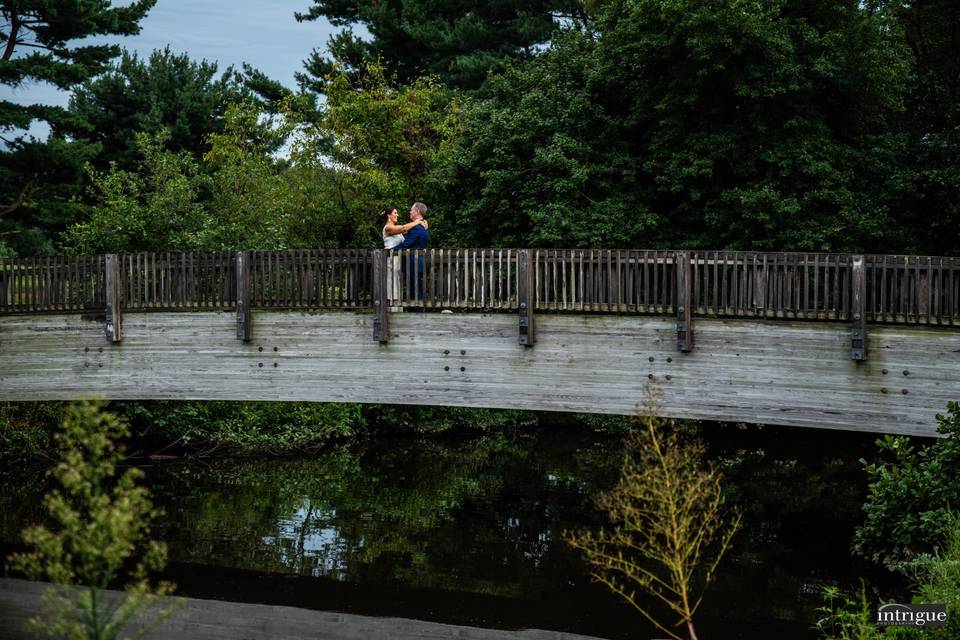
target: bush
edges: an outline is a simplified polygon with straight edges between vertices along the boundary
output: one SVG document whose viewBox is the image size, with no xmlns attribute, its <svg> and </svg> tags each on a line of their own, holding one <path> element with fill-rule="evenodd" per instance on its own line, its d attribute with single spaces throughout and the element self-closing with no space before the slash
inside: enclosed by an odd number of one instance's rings
<svg viewBox="0 0 960 640">
<path fill-rule="evenodd" d="M 364 422 L 358 405 L 325 403 L 194 401 L 184 402 L 166 401 L 124 403 L 118 407 L 123 416 L 131 422 L 137 436 L 166 444 L 171 443 L 206 449 L 221 449 L 226 453 L 262 452 L 285 453 L 318 447 L 334 439 L 353 436 L 362 429 Z"/>
<path fill-rule="evenodd" d="M 960 519 L 951 515 L 943 527 L 948 531 L 947 537 L 936 540 L 944 547 L 939 553 L 921 556 L 909 562 L 901 564 L 899 568 L 914 580 L 915 587 L 912 602 L 916 604 L 945 604 L 947 611 L 947 626 L 939 628 L 892 627 L 880 628 L 875 621 L 878 603 L 873 603 L 868 599 L 866 586 L 862 585 L 859 593 L 854 596 L 844 593 L 836 587 L 828 587 L 824 592 L 824 606 L 818 610 L 825 616 L 815 625 L 823 640 L 879 640 L 883 639 L 956 640 L 960 637 Z"/>
<path fill-rule="evenodd" d="M 960 508 L 960 404 L 952 402 L 947 405 L 948 415 L 937 415 L 938 431 L 945 437 L 930 444 L 917 447 L 906 437 L 887 436 L 878 441 L 881 451 L 892 459 L 870 463 L 862 461 L 870 480 L 867 499 L 863 507 L 866 518 L 855 534 L 854 549 L 856 553 L 892 566 L 919 554 L 933 551 L 934 541 L 947 539 L 951 512 Z"/>
<path fill-rule="evenodd" d="M 58 402 L 0 402 L 0 462 L 11 463 L 47 456 L 53 448 L 52 435 L 57 428 L 62 418 L 63 404 Z"/>
<path fill-rule="evenodd" d="M 49 525 L 31 526 L 23 531 L 23 540 L 32 550 L 11 556 L 11 567 L 34 580 L 46 579 L 58 586 L 46 590 L 45 600 L 49 609 L 43 619 L 32 619 L 29 626 L 39 635 L 57 638 L 86 638 L 108 640 L 116 637 L 129 624 L 148 615 L 157 623 L 170 609 L 156 610 L 157 598 L 172 592 L 174 585 L 167 583 L 151 584 L 147 574 L 162 569 L 166 563 L 167 551 L 164 544 L 149 539 L 149 524 L 160 513 L 153 508 L 147 489 L 138 485 L 143 475 L 139 469 L 129 468 L 118 474 L 118 466 L 123 460 L 121 440 L 129 435 L 127 427 L 113 414 L 100 411 L 100 404 L 87 402 L 71 405 L 66 411 L 61 430 L 56 437 L 60 452 L 60 463 L 50 472 L 60 485 L 45 496 L 44 504 L 49 516 Z M 129 575 L 124 596 L 117 602 L 108 597 L 105 589 Z"/>
<path fill-rule="evenodd" d="M 456 407 L 385 405 L 371 405 L 363 408 L 368 427 L 374 431 L 417 434 L 438 433 L 456 430 L 483 431 L 500 430 L 536 426 L 539 422 L 539 413 L 529 411 Z"/>
</svg>

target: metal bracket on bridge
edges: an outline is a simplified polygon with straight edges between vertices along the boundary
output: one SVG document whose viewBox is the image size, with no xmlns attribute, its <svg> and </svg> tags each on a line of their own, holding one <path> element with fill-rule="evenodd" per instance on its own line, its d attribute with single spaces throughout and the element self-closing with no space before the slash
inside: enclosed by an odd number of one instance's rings
<svg viewBox="0 0 960 640">
<path fill-rule="evenodd" d="M 120 277 L 120 258 L 115 254 L 108 254 L 104 256 L 105 274 L 105 336 L 108 341 L 116 343 L 122 341 L 122 323 Z"/>
<path fill-rule="evenodd" d="M 252 252 L 248 251 L 238 251 L 236 255 L 236 282 L 237 304 L 237 339 L 248 343 L 252 337 L 252 317 L 250 308 Z"/>
<path fill-rule="evenodd" d="M 691 266 L 690 258 L 688 252 L 676 252 L 674 262 L 676 276 L 677 348 L 679 352 L 689 352 L 693 350 L 694 344 L 694 327 L 692 311 L 692 289 Z"/>
<path fill-rule="evenodd" d="M 866 276 L 864 266 L 864 260 L 862 255 L 853 255 L 851 259 L 851 303 L 850 314 L 852 326 L 851 335 L 851 359 L 855 361 L 866 361 L 867 357 L 868 343 L 865 308 L 866 304 Z"/>
<path fill-rule="evenodd" d="M 518 267 L 517 271 L 518 281 L 517 289 L 518 299 L 519 331 L 519 344 L 525 347 L 532 347 L 536 341 L 534 308 L 535 302 L 533 250 L 522 249 L 518 253 Z"/>
<path fill-rule="evenodd" d="M 373 320 L 373 340 L 382 344 L 389 343 L 388 303 L 387 288 L 388 276 L 388 252 L 379 249 L 373 251 L 373 309 L 374 313 Z"/>
</svg>

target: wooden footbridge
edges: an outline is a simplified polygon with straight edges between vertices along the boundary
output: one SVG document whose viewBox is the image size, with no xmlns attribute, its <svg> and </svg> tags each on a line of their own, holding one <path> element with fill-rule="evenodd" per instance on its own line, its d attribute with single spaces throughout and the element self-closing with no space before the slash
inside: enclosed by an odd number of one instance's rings
<svg viewBox="0 0 960 640">
<path fill-rule="evenodd" d="M 421 404 L 633 414 L 649 386 L 658 390 L 663 416 L 925 435 L 935 435 L 935 415 L 960 396 L 960 259 L 910 256 L 692 251 L 505 249 L 435 249 L 397 252 L 346 250 L 326 251 L 163 253 L 0 260 L 0 401 L 26 401 L 100 397 L 114 399 L 226 399 Z"/>
</svg>

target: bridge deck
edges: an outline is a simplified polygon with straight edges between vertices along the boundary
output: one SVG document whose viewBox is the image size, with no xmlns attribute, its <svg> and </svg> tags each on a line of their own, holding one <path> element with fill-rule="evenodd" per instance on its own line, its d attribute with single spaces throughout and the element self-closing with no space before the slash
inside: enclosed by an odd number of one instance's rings
<svg viewBox="0 0 960 640">
<path fill-rule="evenodd" d="M 117 399 L 291 400 L 443 405 L 632 414 L 649 384 L 661 392 L 660 414 L 677 417 L 923 435 L 935 435 L 935 415 L 960 396 L 960 332 L 934 327 L 870 326 L 871 356 L 865 363 L 850 360 L 850 327 L 846 323 L 697 318 L 697 347 L 690 353 L 677 352 L 675 319 L 632 315 L 538 314 L 536 347 L 527 349 L 517 346 L 517 317 L 506 313 L 391 313 L 388 343 L 380 344 L 371 339 L 373 316 L 369 311 L 300 312 L 294 311 L 254 311 L 251 342 L 237 341 L 235 312 L 158 312 L 125 314 L 122 343 L 105 342 L 102 319 L 85 319 L 78 313 L 19 315 L 0 319 L 0 400 L 58 400 L 94 396 Z"/>
</svg>

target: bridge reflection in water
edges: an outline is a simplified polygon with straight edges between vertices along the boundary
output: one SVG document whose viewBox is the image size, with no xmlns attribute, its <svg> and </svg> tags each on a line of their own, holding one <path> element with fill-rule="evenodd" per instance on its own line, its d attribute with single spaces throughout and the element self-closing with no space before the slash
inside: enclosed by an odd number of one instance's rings
<svg viewBox="0 0 960 640">
<path fill-rule="evenodd" d="M 327 251 L 164 253 L 3 260 L 0 270 L 0 400 L 47 400 L 94 396 L 116 399 L 221 399 L 333 401 L 495 407 L 626 414 L 635 412 L 647 386 L 660 391 L 660 413 L 669 416 L 926 435 L 935 435 L 935 415 L 960 394 L 960 258 L 754 252 L 513 249 L 438 249 L 398 252 L 347 250 Z"/>
</svg>

